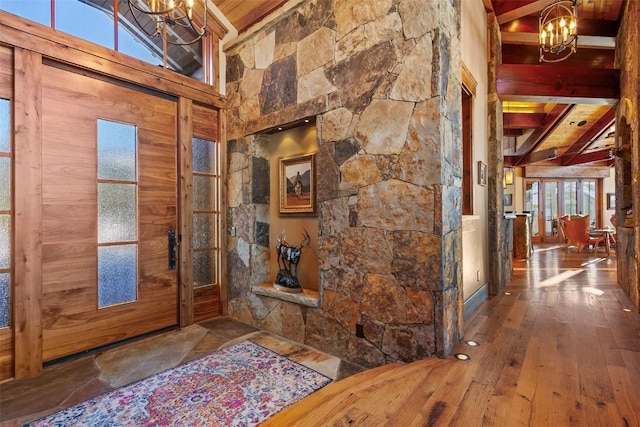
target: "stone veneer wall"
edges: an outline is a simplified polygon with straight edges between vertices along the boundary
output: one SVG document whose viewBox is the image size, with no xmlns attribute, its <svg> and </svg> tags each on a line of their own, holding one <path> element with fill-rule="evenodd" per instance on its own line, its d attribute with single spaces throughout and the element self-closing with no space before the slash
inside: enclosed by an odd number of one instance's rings
<svg viewBox="0 0 640 427">
<path fill-rule="evenodd" d="M 639 111 L 640 91 L 639 81 L 640 77 L 640 52 L 638 48 L 640 41 L 640 3 L 636 1 L 626 2 L 621 26 L 617 36 L 616 51 L 616 67 L 620 69 L 621 98 L 616 112 L 617 128 L 617 146 L 620 142 L 621 124 L 622 119 L 630 126 L 628 134 L 624 136 L 625 142 L 631 144 L 631 185 L 633 217 L 633 224 L 631 228 L 618 227 L 617 249 L 618 261 L 617 275 L 619 284 L 629 296 L 636 308 L 640 311 L 640 296 L 639 283 L 640 261 L 637 255 L 640 251 L 640 194 L 638 190 L 638 179 L 640 172 L 640 115 Z M 622 158 L 616 158 L 616 193 L 618 202 L 622 200 L 622 195 L 629 189 L 625 187 L 624 167 Z M 617 206 L 618 225 L 623 222 L 625 213 L 618 209 L 625 206 Z M 629 148 L 625 146 L 624 150 L 628 152 Z"/>
<path fill-rule="evenodd" d="M 238 231 L 229 241 L 228 266 L 229 315 L 368 367 L 395 361 L 410 361 L 430 356 L 446 356 L 462 336 L 461 263 L 461 171 L 460 0 L 308 0 L 259 31 L 227 48 L 228 136 L 229 143 L 228 224 Z M 316 309 L 253 294 L 250 286 L 267 281 L 269 248 L 264 246 L 264 233 L 268 233 L 268 184 L 265 180 L 268 157 L 260 131 L 308 116 L 317 116 L 319 145 L 317 156 L 318 243 L 321 307 Z M 365 338 L 355 337 L 357 323 L 362 324 Z"/>
</svg>

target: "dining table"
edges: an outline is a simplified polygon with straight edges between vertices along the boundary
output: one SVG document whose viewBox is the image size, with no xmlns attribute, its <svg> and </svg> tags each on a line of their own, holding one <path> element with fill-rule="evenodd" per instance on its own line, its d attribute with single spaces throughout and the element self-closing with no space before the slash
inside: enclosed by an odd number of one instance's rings
<svg viewBox="0 0 640 427">
<path fill-rule="evenodd" d="M 609 256 L 612 243 L 612 241 L 615 241 L 615 237 L 616 229 L 614 228 L 604 227 L 606 228 L 598 228 L 590 229 L 588 232 L 590 236 L 595 238 L 600 237 L 604 237 L 605 251 L 606 249 L 607 256 Z M 597 251 L 597 247 L 595 247 L 593 252 Z"/>
</svg>

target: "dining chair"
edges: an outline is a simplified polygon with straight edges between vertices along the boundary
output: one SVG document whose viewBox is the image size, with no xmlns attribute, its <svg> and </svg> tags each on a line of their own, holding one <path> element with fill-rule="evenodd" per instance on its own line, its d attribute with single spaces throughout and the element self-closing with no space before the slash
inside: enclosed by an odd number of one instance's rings
<svg viewBox="0 0 640 427">
<path fill-rule="evenodd" d="M 573 246 L 577 247 L 577 251 L 581 252 L 585 247 L 590 248 L 592 245 L 595 251 L 600 243 L 605 242 L 605 235 L 590 235 L 589 232 L 590 219 L 588 215 L 580 217 L 571 217 L 564 220 L 562 225 L 563 231 L 567 240 L 566 248 Z"/>
</svg>

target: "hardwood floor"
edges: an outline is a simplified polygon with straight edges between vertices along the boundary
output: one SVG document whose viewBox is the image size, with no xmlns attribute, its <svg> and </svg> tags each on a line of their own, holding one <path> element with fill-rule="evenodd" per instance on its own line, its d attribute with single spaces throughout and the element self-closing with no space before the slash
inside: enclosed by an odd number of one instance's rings
<svg viewBox="0 0 640 427">
<path fill-rule="evenodd" d="M 640 315 L 617 284 L 615 255 L 566 252 L 557 247 L 547 246 L 536 250 L 530 260 L 515 262 L 514 278 L 504 293 L 484 303 L 466 325 L 465 337 L 447 359 L 429 359 L 404 365 L 394 364 L 361 373 L 331 384 L 278 414 L 262 425 L 269 426 L 357 426 L 568 426 L 640 426 Z M 465 353 L 472 359 L 460 362 L 452 356 L 456 353 Z M 469 346 L 464 340 L 476 340 L 480 346 Z"/>
</svg>

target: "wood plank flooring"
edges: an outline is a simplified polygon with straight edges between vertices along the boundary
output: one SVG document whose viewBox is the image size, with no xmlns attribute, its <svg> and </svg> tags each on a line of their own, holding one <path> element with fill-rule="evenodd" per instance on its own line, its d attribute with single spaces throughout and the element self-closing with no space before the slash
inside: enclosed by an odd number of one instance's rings
<svg viewBox="0 0 640 427">
<path fill-rule="evenodd" d="M 514 277 L 504 294 L 496 296 L 483 304 L 465 327 L 465 338 L 447 359 L 429 359 L 407 364 L 392 364 L 361 373 L 330 385 L 281 412 L 266 422 L 264 426 L 510 426 L 640 426 L 640 315 L 617 284 L 615 255 L 604 257 L 600 254 L 566 252 L 557 247 L 537 247 L 530 260 L 515 262 Z M 456 353 L 465 353 L 472 358 L 468 361 L 458 361 L 452 355 Z M 473 348 L 463 342 L 471 338 L 481 345 Z"/>
</svg>

